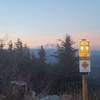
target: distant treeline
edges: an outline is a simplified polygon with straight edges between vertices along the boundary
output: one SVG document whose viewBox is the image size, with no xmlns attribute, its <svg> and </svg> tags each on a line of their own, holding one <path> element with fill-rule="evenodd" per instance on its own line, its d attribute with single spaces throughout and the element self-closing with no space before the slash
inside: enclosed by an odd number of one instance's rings
<svg viewBox="0 0 100 100">
<path fill-rule="evenodd" d="M 14 80 L 18 80 L 27 82 L 28 86 L 28 87 L 32 89 L 38 93 L 47 94 L 47 93 L 52 94 L 62 94 L 65 92 L 71 92 L 69 91 L 73 88 L 80 89 L 81 87 L 81 79 L 79 71 L 79 58 L 77 54 L 77 49 L 73 48 L 73 46 L 74 42 L 71 40 L 70 36 L 66 36 L 65 40 L 59 40 L 61 44 L 57 44 L 57 51 L 51 56 L 53 56 L 58 59 L 58 62 L 55 64 L 47 64 L 46 61 L 46 53 L 44 47 L 41 45 L 40 49 L 38 53 L 38 59 L 34 54 L 34 52 L 30 52 L 31 50 L 26 46 L 28 45 L 23 45 L 23 42 L 19 39 L 17 40 L 15 44 L 11 41 L 9 42 L 8 47 L 9 48 L 4 49 L 4 45 L 1 41 L 0 46 L 0 82 L 4 85 L 0 86 L 4 88 L 4 87 L 8 86 L 9 82 Z M 15 45 L 14 47 L 12 46 Z"/>
</svg>

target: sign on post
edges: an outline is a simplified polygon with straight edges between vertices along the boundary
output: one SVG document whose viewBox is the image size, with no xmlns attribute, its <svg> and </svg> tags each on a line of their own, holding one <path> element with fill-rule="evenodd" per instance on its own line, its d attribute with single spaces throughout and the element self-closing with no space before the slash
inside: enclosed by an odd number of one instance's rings
<svg viewBox="0 0 100 100">
<path fill-rule="evenodd" d="M 81 72 L 85 73 L 90 72 L 90 42 L 85 39 L 82 39 L 80 42 L 79 54 L 80 58 L 79 64 L 80 68 L 79 67 L 80 71 Z"/>
<path fill-rule="evenodd" d="M 83 39 L 80 41 L 79 54 L 80 60 L 79 61 L 80 71 L 82 74 L 82 95 L 83 99 L 81 100 L 88 100 L 88 90 L 87 77 L 88 74 L 86 73 L 90 72 L 90 42 L 85 39 Z M 84 73 L 85 73 L 85 74 L 84 75 Z"/>
<path fill-rule="evenodd" d="M 89 72 L 90 72 L 90 60 L 80 60 L 80 72 L 81 72 L 85 73 L 86 71 L 86 73 Z"/>
</svg>

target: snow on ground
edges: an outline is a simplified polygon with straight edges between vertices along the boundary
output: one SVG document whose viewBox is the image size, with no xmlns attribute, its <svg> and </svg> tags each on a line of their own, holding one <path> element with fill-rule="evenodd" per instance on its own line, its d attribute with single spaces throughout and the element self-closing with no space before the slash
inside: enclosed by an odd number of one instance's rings
<svg viewBox="0 0 100 100">
<path fill-rule="evenodd" d="M 44 97 L 38 100 L 61 100 L 59 96 L 55 95 L 50 95 L 45 97 Z"/>
</svg>

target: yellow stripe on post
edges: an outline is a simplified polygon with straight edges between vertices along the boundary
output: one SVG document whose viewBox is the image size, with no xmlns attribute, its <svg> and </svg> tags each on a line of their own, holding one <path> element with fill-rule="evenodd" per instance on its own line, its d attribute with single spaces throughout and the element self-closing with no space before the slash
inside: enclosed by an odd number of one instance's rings
<svg viewBox="0 0 100 100">
<path fill-rule="evenodd" d="M 80 47 L 79 51 L 80 49 L 79 54 L 80 58 L 89 58 L 90 56 L 90 42 L 85 39 L 82 39 L 80 42 Z"/>
</svg>

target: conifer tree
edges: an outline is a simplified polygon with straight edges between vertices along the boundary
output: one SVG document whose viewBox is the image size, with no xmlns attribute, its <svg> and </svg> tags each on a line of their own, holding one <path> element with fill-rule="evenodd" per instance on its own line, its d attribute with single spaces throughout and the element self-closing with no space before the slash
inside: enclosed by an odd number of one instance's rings
<svg viewBox="0 0 100 100">
<path fill-rule="evenodd" d="M 78 68 L 79 70 L 78 61 L 78 57 L 77 52 L 78 52 L 73 46 L 74 42 L 71 40 L 70 36 L 66 36 L 65 40 L 60 40 L 61 44 L 59 44 L 57 45 L 57 49 L 56 56 L 58 60 L 58 64 L 56 66 L 56 71 L 55 73 L 59 76 L 57 76 L 53 85 L 53 89 L 54 87 L 56 92 L 57 91 L 58 93 L 58 91 L 63 92 L 69 89 L 74 88 L 72 87 L 77 85 L 78 86 L 77 82 L 78 84 L 80 81 L 80 74 Z"/>
</svg>

